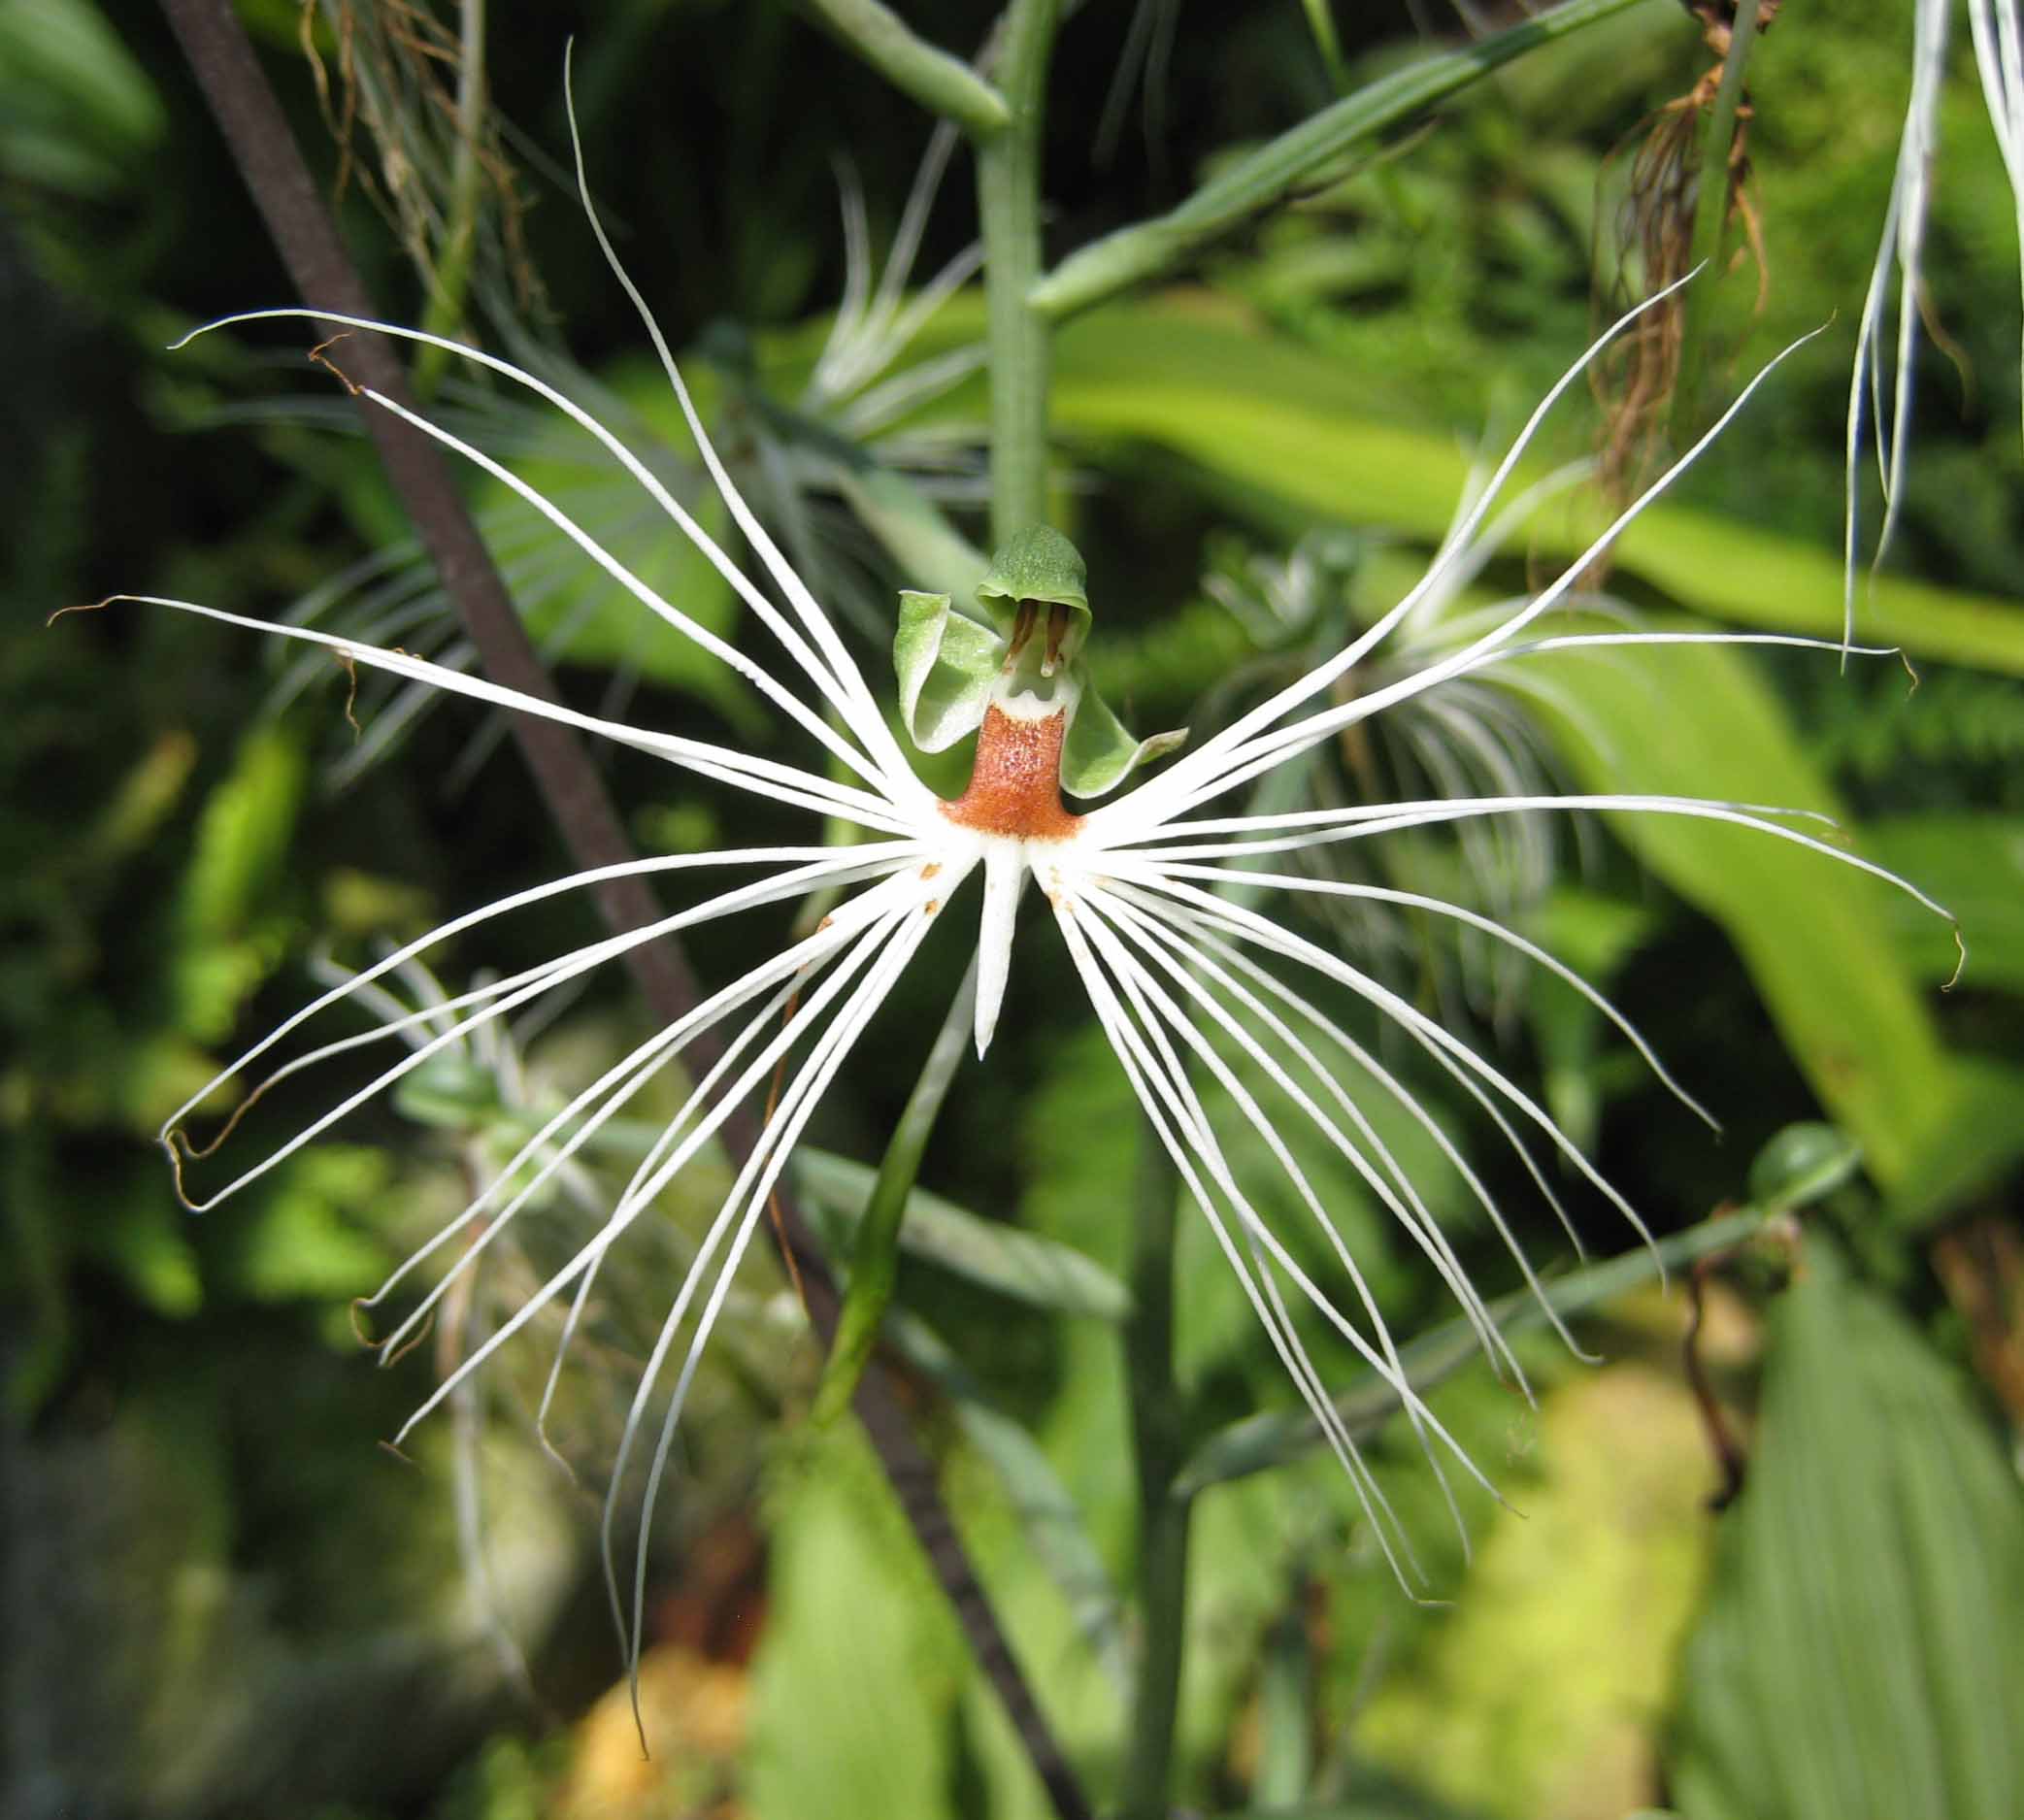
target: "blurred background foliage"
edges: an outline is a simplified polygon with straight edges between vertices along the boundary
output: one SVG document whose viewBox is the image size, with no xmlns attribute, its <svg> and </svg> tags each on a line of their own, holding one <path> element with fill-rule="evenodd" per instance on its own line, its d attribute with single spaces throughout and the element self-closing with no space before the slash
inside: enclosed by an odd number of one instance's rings
<svg viewBox="0 0 2024 1820">
<path fill-rule="evenodd" d="M 345 1308 L 466 1197 L 644 1015 L 614 981 L 510 1037 L 463 1046 L 215 1214 L 177 1208 L 152 1135 L 163 1115 L 329 970 L 566 865 L 498 728 L 180 615 L 128 609 L 48 630 L 51 609 L 126 587 L 292 613 L 470 663 L 350 407 L 288 331 L 213 337 L 171 355 L 183 330 L 235 309 L 294 301 L 161 18 L 89 0 L 0 0 L 0 1198 L 5 1198 L 6 1810 L 22 1816 L 1027 1815 L 1045 1810 L 861 1443 L 795 1420 L 818 1363 L 771 1262 L 754 1257 L 683 1452 L 656 1560 L 642 1696 L 655 1754 L 643 1761 L 595 1581 L 593 1498 L 637 1361 L 716 1178 L 684 1178 L 653 1244 L 596 1309 L 591 1367 L 549 1431 L 581 1478 L 542 1455 L 539 1362 L 508 1363 L 421 1436 L 412 1471 L 374 1446 L 595 1212 L 638 1131 L 564 1183 L 416 1357 L 367 1370 Z M 1702 823 L 1527 828 L 1503 843 L 1402 842 L 1388 880 L 1496 908 L 1639 1018 L 1727 1135 L 1713 1142 L 1574 994 L 1414 923 L 1343 920 L 1328 930 L 1533 1083 L 1651 1222 L 1675 1267 L 1669 1294 L 1649 1255 L 1555 1282 L 1599 1368 L 1533 1328 L 1534 1409 L 1465 1362 L 1437 1283 L 1333 1156 L 1313 1160 L 1380 1299 L 1509 1501 L 1472 1505 L 1471 1560 L 1410 1444 L 1369 1398 L 1373 1454 L 1448 1605 L 1400 1596 L 1197 1224 L 1183 1226 L 1179 1373 L 1197 1424 L 1184 1786 L 1203 1807 L 1395 1817 L 2004 1815 L 2024 1784 L 2024 612 L 2015 212 L 1964 52 L 1949 74 L 1903 531 L 1861 632 L 1907 645 L 1921 683 L 1895 664 L 1713 648 L 1567 653 L 1469 723 L 1491 743 L 1409 723 L 1297 786 L 1322 800 L 1510 777 L 1791 804 L 1842 814 L 1862 853 L 1904 871 L 1961 916 L 1971 960 L 1907 904 L 1793 848 Z M 707 521 L 693 458 L 560 166 L 563 43 L 600 196 L 742 479 L 880 674 L 893 588 L 962 580 L 981 536 L 981 303 L 956 293 L 915 335 L 847 314 L 896 235 L 920 241 L 889 281 L 909 296 L 974 232 L 967 159 L 905 220 L 928 124 L 785 5 L 491 5 L 483 42 L 491 112 L 475 141 L 450 107 L 458 15 L 416 0 L 246 0 L 243 11 L 377 297 L 541 367 L 617 422 Z M 1183 281 L 1098 308 L 1058 340 L 1058 512 L 1089 555 L 1105 691 L 1140 725 L 1202 729 L 1381 612 L 1424 564 L 1488 425 L 1511 427 L 1609 313 L 1620 211 L 1638 149 L 1708 67 L 1697 28 L 1661 0 L 1516 63 L 1216 246 Z M 1123 1078 L 1069 995 L 1028 994 L 930 1150 L 891 1339 L 985 1574 L 1042 1698 L 1099 1801 L 1113 1787 L 1134 1545 L 1118 1287 L 1136 1116 Z M 1758 359 L 1834 320 L 1619 547 L 1608 611 L 1684 622 L 1838 634 L 1843 414 L 1851 338 L 1889 183 L 1908 83 L 1911 0 L 1879 0 L 1861 20 L 1790 2 L 1749 64 L 1760 266 L 1724 279 L 1705 389 L 1729 392 Z M 1088 5 L 1066 27 L 1047 141 L 1051 249 L 1165 208 L 1335 93 L 1328 61 L 1294 1 Z M 614 601 L 501 487 L 473 507 L 571 696 L 765 747 L 786 741 L 757 700 Z M 735 629 L 722 588 L 554 423 L 452 370 L 419 371 L 444 417 L 569 503 L 699 617 Z M 917 969 L 820 1119 L 799 1184 L 834 1247 L 960 957 Z M 762 811 L 606 756 L 637 839 L 657 850 L 770 839 Z M 1594 488 L 1551 496 L 1457 610 L 1563 561 L 1594 527 Z M 407 1002 L 588 937 L 578 904 L 407 976 Z M 1347 82 L 1427 53 L 1406 6 L 1336 10 Z M 1428 1149 L 1427 1194 L 1492 1285 L 1509 1266 Z M 1524 1201 L 1515 1165 L 1464 1104 L 1443 1109 L 1473 1164 Z M 695 943 L 712 976 L 778 930 L 734 930 Z M 933 10 L 937 40 L 980 43 L 986 6 Z M 1625 1247 L 1608 1209 L 1574 1196 L 1592 1251 Z M 1060 970 L 1051 931 L 1028 930 L 1022 976 Z M 1554 459 L 1591 452 L 1597 416 L 1560 429 Z"/>
</svg>

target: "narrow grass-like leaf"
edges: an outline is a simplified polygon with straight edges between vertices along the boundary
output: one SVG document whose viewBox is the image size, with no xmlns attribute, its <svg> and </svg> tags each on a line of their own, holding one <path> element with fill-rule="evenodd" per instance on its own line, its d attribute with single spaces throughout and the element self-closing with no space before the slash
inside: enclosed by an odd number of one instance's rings
<svg viewBox="0 0 2024 1820">
<path fill-rule="evenodd" d="M 1763 1226 L 1767 1212 L 1753 1207 L 1705 1222 L 1644 1247 L 1543 1284 L 1545 1301 L 1562 1319 L 1580 1314 L 1661 1274 L 1742 1241 Z M 1175 1484 L 1176 1496 L 1191 1496 L 1211 1485 L 1289 1463 L 1324 1443 L 1318 1424 L 1305 1411 L 1261 1414 L 1244 1419 L 1220 1431 L 1198 1448 Z M 1423 1393 L 1479 1355 L 1479 1341 L 1467 1321 L 1457 1317 L 1399 1349 L 1408 1380 Z M 1400 1406 L 1395 1389 L 1368 1373 L 1333 1401 L 1348 1430 L 1360 1439 L 1374 1432 Z M 1521 1292 L 1489 1305 L 1491 1319 L 1508 1336 L 1543 1323 L 1547 1317 L 1537 1297 Z"/>
<path fill-rule="evenodd" d="M 1003 1296 L 1039 1307 L 1113 1322 L 1122 1319 L 1129 1307 L 1128 1293 L 1116 1276 L 1080 1252 L 1052 1240 L 986 1218 L 927 1191 L 915 1189 L 908 1198 L 899 1237 L 903 1250 Z M 870 1198 L 877 1172 L 865 1165 L 805 1144 L 797 1150 L 794 1166 L 797 1187 L 835 1235 L 845 1239 L 844 1253 Z"/>
<path fill-rule="evenodd" d="M 1172 271 L 1196 248 L 1285 198 L 1294 188 L 1345 152 L 1374 143 L 1384 133 L 1473 84 L 1512 59 L 1630 9 L 1641 0 L 1571 0 L 1499 33 L 1421 60 L 1363 86 L 1223 169 L 1170 214 L 1121 229 L 1073 254 L 1029 293 L 1029 305 L 1044 317 L 1057 320 L 1089 307 L 1128 284 Z"/>
</svg>

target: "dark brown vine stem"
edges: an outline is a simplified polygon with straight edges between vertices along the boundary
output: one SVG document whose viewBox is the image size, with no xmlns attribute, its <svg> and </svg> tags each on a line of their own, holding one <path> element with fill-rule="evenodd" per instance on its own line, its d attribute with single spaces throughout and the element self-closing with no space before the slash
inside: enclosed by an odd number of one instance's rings
<svg viewBox="0 0 2024 1820">
<path fill-rule="evenodd" d="M 230 0 L 161 0 L 164 9 L 292 281 L 307 306 L 363 317 L 375 313 Z M 862 1378 L 853 1406 L 927 1559 L 1062 1820 L 1086 1820 L 1091 1810 L 1020 1670 L 941 1497 L 935 1468 L 914 1435 L 889 1376 L 875 1365 Z M 493 680 L 542 700 L 557 698 L 435 445 L 385 412 L 367 409 L 363 417 L 385 469 Z M 546 805 L 579 867 L 586 870 L 622 864 L 636 856 L 602 778 L 574 730 L 525 714 L 514 718 L 514 733 Z M 667 937 L 628 949 L 626 959 L 654 1014 L 673 1022 L 698 1002 L 698 989 L 679 943 Z M 784 1186 L 780 1194 L 783 1238 L 805 1284 L 810 1317 L 826 1346 L 833 1338 L 840 1303 L 825 1263 Z M 384 338 L 359 333 L 346 344 L 345 364 L 351 377 L 404 405 L 412 403 L 403 369 Z M 615 933 L 640 929 L 662 914 L 647 881 L 627 877 L 595 887 L 601 912 Z M 741 1159 L 759 1134 L 752 1112 L 743 1108 L 723 1126 L 724 1146 Z"/>
</svg>

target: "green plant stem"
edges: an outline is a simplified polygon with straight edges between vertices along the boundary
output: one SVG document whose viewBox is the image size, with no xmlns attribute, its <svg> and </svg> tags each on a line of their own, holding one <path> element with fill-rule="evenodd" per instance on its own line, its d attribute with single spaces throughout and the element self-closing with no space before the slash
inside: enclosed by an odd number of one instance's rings
<svg viewBox="0 0 2024 1820">
<path fill-rule="evenodd" d="M 1056 323 L 1136 281 L 1169 273 L 1197 248 L 1281 199 L 1329 161 L 1479 80 L 1506 62 L 1547 43 L 1645 3 L 1642 0 L 1571 0 L 1553 11 L 1457 50 L 1427 59 L 1350 94 L 1236 162 L 1168 215 L 1119 230 L 1075 253 L 1031 290 L 1028 301 L 1037 314 Z"/>
<path fill-rule="evenodd" d="M 1177 1178 L 1159 1136 L 1146 1124 L 1142 1128 L 1129 1278 L 1134 1307 L 1124 1331 L 1140 1521 L 1137 1579 L 1142 1630 L 1137 1662 L 1121 1810 L 1122 1820 L 1164 1820 L 1170 1792 L 1186 1613 L 1186 1574 L 1192 1503 L 1174 1489 L 1187 1440 L 1188 1415 L 1172 1368 Z"/>
<path fill-rule="evenodd" d="M 996 74 L 1011 114 L 1008 125 L 977 148 L 979 215 L 983 241 L 989 388 L 993 542 L 1001 546 L 1019 528 L 1046 520 L 1048 326 L 1028 300 L 1041 273 L 1040 178 L 1046 81 L 1060 0 L 1012 0 L 1004 17 Z"/>
<path fill-rule="evenodd" d="M 1331 86 L 1339 96 L 1346 92 L 1349 85 L 1348 74 L 1332 16 L 1330 0 L 1303 0 L 1311 31 L 1325 67 Z"/>
<path fill-rule="evenodd" d="M 975 954 L 888 1142 L 854 1241 L 850 1273 L 833 1340 L 813 1403 L 812 1420 L 819 1426 L 833 1421 L 849 1406 L 879 1336 L 893 1294 L 898 1272 L 901 1222 L 946 1094 L 961 1061 L 975 1010 L 978 964 Z"/>
<path fill-rule="evenodd" d="M 1698 195 L 1688 270 L 1717 266 L 1730 202 L 1729 164 L 1746 64 L 1756 36 L 1760 0 L 1739 0 L 1728 53 L 1700 151 Z M 1718 271 L 1709 268 L 1683 292 L 1680 350 L 1672 415 L 1675 442 L 1688 442 L 1699 428 L 1702 363 L 1694 361 L 1695 350 L 1705 347 Z"/>
<path fill-rule="evenodd" d="M 480 148 L 487 104 L 485 66 L 485 0 L 462 0 L 456 124 L 457 145 L 452 168 L 449 225 L 436 268 L 422 326 L 432 333 L 454 339 L 462 330 L 470 278 L 475 262 L 484 173 Z M 415 361 L 412 383 L 424 401 L 432 398 L 450 356 L 440 347 L 424 347 Z"/>
<path fill-rule="evenodd" d="M 845 45 L 923 108 L 961 126 L 976 140 L 1003 131 L 1012 117 L 1006 97 L 961 60 L 924 41 L 879 0 L 806 0 L 810 8 Z"/>
</svg>

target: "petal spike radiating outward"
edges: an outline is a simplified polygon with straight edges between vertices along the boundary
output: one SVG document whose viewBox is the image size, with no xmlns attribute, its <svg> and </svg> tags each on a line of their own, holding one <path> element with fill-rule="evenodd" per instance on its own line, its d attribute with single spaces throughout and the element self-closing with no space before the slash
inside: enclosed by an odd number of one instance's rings
<svg viewBox="0 0 2024 1820">
<path fill-rule="evenodd" d="M 1569 1219 L 1533 1146 L 1542 1142 L 1642 1234 L 1637 1215 L 1533 1096 L 1426 1011 L 1255 903 L 1364 901 L 1446 920 L 1560 979 L 1602 1014 L 1693 1114 L 1713 1118 L 1673 1078 L 1632 1020 L 1558 959 L 1490 915 L 1416 892 L 1257 867 L 1259 860 L 1420 828 L 1582 810 L 1700 818 L 1745 828 L 1890 882 L 1944 917 L 1915 887 L 1793 825 L 1800 812 L 1738 802 L 1639 794 L 1462 796 L 1271 813 L 1203 813 L 1211 803 L 1371 717 L 1489 670 L 1562 649 L 1705 642 L 1841 646 L 1766 635 L 1623 631 L 1537 634 L 1619 530 L 1697 458 L 1785 355 L 1764 367 L 1720 422 L 1542 591 L 1486 619 L 1414 672 L 1346 694 L 1335 685 L 1381 647 L 1393 658 L 1423 605 L 1449 599 L 1513 508 L 1507 487 L 1550 409 L 1651 300 L 1611 328 L 1571 367 L 1465 507 L 1422 581 L 1344 647 L 1136 788 L 1118 788 L 1185 735 L 1134 739 L 1099 698 L 1085 661 L 1092 618 L 1081 559 L 1058 533 L 1033 526 L 1009 542 L 972 604 L 922 593 L 902 596 L 894 648 L 899 721 L 922 752 L 976 736 L 969 786 L 945 802 L 919 781 L 866 673 L 743 498 L 713 447 L 668 346 L 591 211 L 579 150 L 580 188 L 597 246 L 640 314 L 723 503 L 777 595 L 742 570 L 607 426 L 551 385 L 501 358 L 416 329 L 284 309 L 227 320 L 289 318 L 373 330 L 446 352 L 528 390 L 603 446 L 741 598 L 785 659 L 776 670 L 727 644 L 659 593 L 537 488 L 439 424 L 369 389 L 361 394 L 516 492 L 646 611 L 735 670 L 815 745 L 814 767 L 581 712 L 400 651 L 155 596 L 122 596 L 306 643 L 419 684 L 570 724 L 720 785 L 863 830 L 862 845 L 777 845 L 657 858 L 563 878 L 473 910 L 332 984 L 182 1107 L 160 1133 L 188 1206 L 214 1208 L 412 1072 L 659 935 L 821 897 L 821 921 L 625 1055 L 538 1126 L 478 1197 L 396 1270 L 368 1307 L 379 1306 L 432 1259 L 453 1261 L 382 1341 L 391 1359 L 552 1177 L 581 1184 L 575 1159 L 617 1114 L 699 1043 L 708 1063 L 592 1236 L 447 1375 L 400 1432 L 404 1437 L 551 1306 L 561 1329 L 538 1420 L 546 1424 L 557 1379 L 604 1264 L 676 1176 L 711 1147 L 734 1109 L 771 1094 L 771 1110 L 672 1295 L 617 1445 L 603 1522 L 609 1590 L 618 1629 L 637 1652 L 644 1597 L 644 1529 L 628 1588 L 614 1559 L 620 1490 L 637 1465 L 649 1514 L 703 1352 L 792 1146 L 871 1021 L 972 872 L 981 880 L 975 1044 L 983 1055 L 1009 1003 L 1017 912 L 1030 880 L 1052 910 L 1068 958 L 1130 1084 L 1280 1360 L 1350 1479 L 1402 1584 L 1419 1579 L 1407 1539 L 1336 1407 L 1308 1335 L 1332 1334 L 1391 1387 L 1429 1459 L 1485 1482 L 1410 1382 L 1377 1300 L 1301 1155 L 1339 1157 L 1445 1283 L 1495 1368 L 1522 1386 L 1524 1377 L 1434 1210 L 1379 1127 L 1402 1114 L 1452 1169 L 1535 1289 L 1539 1282 L 1508 1211 L 1402 1075 L 1340 1021 L 1354 1001 L 1485 1112 L 1563 1222 Z M 684 882 L 690 873 L 730 880 L 659 921 L 406 1011 L 381 982 L 448 939 L 623 873 Z M 248 1106 L 347 1056 L 334 1103 L 198 1199 L 188 1179 L 234 1134 Z M 200 1148 L 184 1133 L 196 1107 L 265 1068 L 222 1131 Z M 268 1064 L 311 1021 L 349 1007 L 385 1019 Z M 1216 1130 L 1217 1105 L 1263 1140 L 1266 1162 L 1251 1181 Z M 363 1087 L 352 1087 L 354 1052 L 392 1036 L 401 1054 Z M 1323 1246 L 1295 1252 L 1267 1210 L 1292 1207 Z"/>
</svg>

